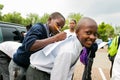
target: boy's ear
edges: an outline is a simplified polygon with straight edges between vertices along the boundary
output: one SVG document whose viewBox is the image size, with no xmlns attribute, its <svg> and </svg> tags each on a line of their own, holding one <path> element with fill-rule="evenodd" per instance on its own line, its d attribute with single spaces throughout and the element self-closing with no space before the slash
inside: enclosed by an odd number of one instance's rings
<svg viewBox="0 0 120 80">
<path fill-rule="evenodd" d="M 79 29 L 76 29 L 75 33 L 77 34 L 79 31 Z"/>
<path fill-rule="evenodd" d="M 51 18 L 49 16 L 48 21 L 51 21 Z"/>
<path fill-rule="evenodd" d="M 51 18 L 48 18 L 48 22 L 47 20 L 48 24 L 51 22 Z"/>
<path fill-rule="evenodd" d="M 77 33 L 77 27 L 75 30 L 75 33 Z"/>
</svg>

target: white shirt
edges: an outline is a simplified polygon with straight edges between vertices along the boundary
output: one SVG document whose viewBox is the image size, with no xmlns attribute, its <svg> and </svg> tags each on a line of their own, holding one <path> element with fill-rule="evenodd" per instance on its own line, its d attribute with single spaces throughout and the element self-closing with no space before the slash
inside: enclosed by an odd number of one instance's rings
<svg viewBox="0 0 120 80">
<path fill-rule="evenodd" d="M 11 41 L 6 41 L 1 43 L 0 44 L 0 50 L 6 54 L 11 58 L 13 58 L 13 54 L 17 51 L 17 48 L 22 44 L 17 42 Z"/>
<path fill-rule="evenodd" d="M 114 60 L 112 71 L 112 76 L 111 80 L 120 80 L 120 45 L 117 52 L 117 53 Z"/>
<path fill-rule="evenodd" d="M 73 36 L 63 41 L 58 42 L 51 44 L 47 46 L 43 49 L 31 55 L 30 60 L 31 65 L 35 67 L 40 70 L 44 71 L 51 74 L 51 80 L 71 80 L 73 72 L 73 71 L 75 64 L 73 64 L 77 61 L 75 60 L 78 60 L 80 53 L 82 49 L 82 45 L 81 44 L 77 38 L 76 36 Z"/>
<path fill-rule="evenodd" d="M 63 31 L 67 33 L 67 37 L 72 36 L 76 36 L 75 32 L 70 32 L 70 29 L 65 30 Z"/>
</svg>

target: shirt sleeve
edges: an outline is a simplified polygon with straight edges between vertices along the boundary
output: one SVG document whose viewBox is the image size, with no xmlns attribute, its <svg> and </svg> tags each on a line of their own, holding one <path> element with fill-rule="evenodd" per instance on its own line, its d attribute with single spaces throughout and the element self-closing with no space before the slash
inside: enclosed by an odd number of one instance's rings
<svg viewBox="0 0 120 80">
<path fill-rule="evenodd" d="M 46 30 L 42 30 L 44 29 L 41 27 L 44 27 L 38 24 L 35 24 L 35 25 L 31 27 L 31 28 L 27 33 L 25 38 L 24 39 L 23 43 L 25 47 L 25 50 L 29 51 L 30 48 L 35 41 L 35 40 L 39 39 L 43 39 L 47 36 L 44 35 L 46 35 L 44 31 Z M 44 38 L 44 36 L 45 36 L 45 37 Z"/>
<path fill-rule="evenodd" d="M 111 80 L 120 80 L 120 46 L 119 48 L 115 58 L 112 70 L 112 76 Z"/>
<path fill-rule="evenodd" d="M 72 57 L 70 52 L 66 52 L 66 53 L 62 51 L 60 54 L 58 54 L 55 60 L 53 68 L 51 72 L 51 76 L 50 80 L 67 80 L 70 69 L 71 65 L 71 62 L 72 58 L 71 60 Z"/>
</svg>

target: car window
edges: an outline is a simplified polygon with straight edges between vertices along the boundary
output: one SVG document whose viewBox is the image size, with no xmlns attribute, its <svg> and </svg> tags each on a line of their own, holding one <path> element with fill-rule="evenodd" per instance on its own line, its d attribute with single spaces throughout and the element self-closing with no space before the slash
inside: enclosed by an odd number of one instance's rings
<svg viewBox="0 0 120 80">
<path fill-rule="evenodd" d="M 18 38 L 19 38 L 18 35 L 19 37 L 19 32 L 15 30 L 17 29 L 15 28 L 10 27 L 12 28 L 8 27 L 10 28 L 7 27 L 1 27 L 3 36 L 3 40 L 6 41 L 15 41 L 17 37 Z"/>
<path fill-rule="evenodd" d="M 3 38 L 1 28 L 0 26 L 0 43 L 3 42 Z"/>
<path fill-rule="evenodd" d="M 24 32 L 22 31 L 27 32 L 26 28 L 24 27 L 18 27 L 17 30 L 18 28 L 19 32 Z"/>
</svg>

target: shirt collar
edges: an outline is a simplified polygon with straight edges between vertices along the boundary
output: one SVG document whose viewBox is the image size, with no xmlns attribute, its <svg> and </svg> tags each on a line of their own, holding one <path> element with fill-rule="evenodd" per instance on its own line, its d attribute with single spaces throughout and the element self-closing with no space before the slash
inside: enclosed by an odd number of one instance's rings
<svg viewBox="0 0 120 80">
<path fill-rule="evenodd" d="M 50 33 L 49 28 L 47 25 L 48 24 L 44 24 L 45 28 L 47 32 L 47 36 L 50 37 L 49 31 Z"/>
<path fill-rule="evenodd" d="M 78 51 L 79 49 L 79 53 L 83 48 L 83 47 L 80 41 L 81 40 L 78 40 L 77 36 L 73 36 L 77 38 L 75 39 L 76 41 L 76 45 L 78 49 L 79 47 Z"/>
</svg>

